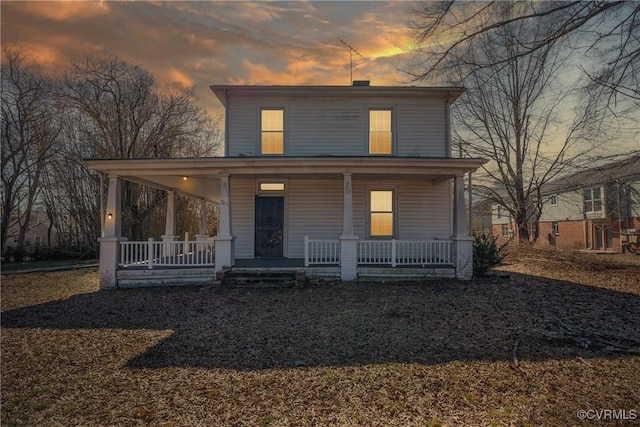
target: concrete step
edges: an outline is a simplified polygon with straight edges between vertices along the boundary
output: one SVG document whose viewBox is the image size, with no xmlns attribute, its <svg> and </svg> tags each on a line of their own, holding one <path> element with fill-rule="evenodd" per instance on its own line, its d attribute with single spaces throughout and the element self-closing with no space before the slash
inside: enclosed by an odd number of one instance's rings
<svg viewBox="0 0 640 427">
<path fill-rule="evenodd" d="M 208 285 L 212 284 L 215 278 L 215 270 L 212 268 L 195 268 L 191 269 L 119 269 L 117 274 L 118 280 L 118 287 L 124 288 L 135 287 L 162 286 Z"/>
<path fill-rule="evenodd" d="M 295 271 L 262 271 L 240 270 L 232 270 L 227 272 L 222 280 L 222 286 L 255 287 L 291 287 L 303 284 L 306 280 L 304 273 Z"/>
</svg>

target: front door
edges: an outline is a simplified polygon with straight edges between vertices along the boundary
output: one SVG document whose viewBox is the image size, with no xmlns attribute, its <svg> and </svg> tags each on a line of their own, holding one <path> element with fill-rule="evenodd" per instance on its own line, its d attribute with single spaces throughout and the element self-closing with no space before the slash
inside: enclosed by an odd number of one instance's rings
<svg viewBox="0 0 640 427">
<path fill-rule="evenodd" d="M 255 211 L 255 257 L 283 257 L 284 228 L 284 197 L 270 197 L 256 196 Z"/>
</svg>

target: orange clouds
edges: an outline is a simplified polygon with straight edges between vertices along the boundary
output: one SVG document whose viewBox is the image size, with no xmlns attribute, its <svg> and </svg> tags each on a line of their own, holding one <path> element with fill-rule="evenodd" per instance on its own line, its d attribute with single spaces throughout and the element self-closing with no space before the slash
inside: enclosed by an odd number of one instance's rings
<svg viewBox="0 0 640 427">
<path fill-rule="evenodd" d="M 75 19 L 80 19 L 109 13 L 110 7 L 108 3 L 104 1 L 96 2 L 72 1 L 56 1 L 54 2 L 25 2 L 24 8 L 34 15 L 38 15 L 56 21 L 63 21 Z"/>
<path fill-rule="evenodd" d="M 176 69 L 169 69 L 168 75 L 170 82 L 179 84 L 186 88 L 192 88 L 195 84 L 194 80 L 190 78 L 184 73 Z"/>
</svg>

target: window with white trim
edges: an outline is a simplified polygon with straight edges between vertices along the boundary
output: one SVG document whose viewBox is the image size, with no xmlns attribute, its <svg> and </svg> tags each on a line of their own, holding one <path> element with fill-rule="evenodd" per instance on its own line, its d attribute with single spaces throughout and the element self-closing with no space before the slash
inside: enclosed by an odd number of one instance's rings
<svg viewBox="0 0 640 427">
<path fill-rule="evenodd" d="M 559 235 L 559 223 L 557 222 L 552 222 L 551 227 L 552 225 L 552 233 L 555 235 Z"/>
<path fill-rule="evenodd" d="M 374 155 L 388 155 L 392 154 L 392 109 L 376 109 L 369 111 L 369 154 Z"/>
<path fill-rule="evenodd" d="M 501 227 L 501 233 L 503 237 L 508 237 L 509 235 L 509 224 L 502 224 Z"/>
<path fill-rule="evenodd" d="M 372 190 L 370 193 L 370 237 L 393 237 L 394 223 L 393 194 L 393 190 Z"/>
<path fill-rule="evenodd" d="M 261 154 L 266 154 L 275 155 L 284 153 L 284 109 L 261 109 Z"/>
<path fill-rule="evenodd" d="M 552 194 L 550 198 L 550 202 L 551 206 L 557 206 L 558 204 L 558 195 L 556 194 Z"/>
<path fill-rule="evenodd" d="M 601 189 L 600 187 L 595 188 L 585 189 L 583 193 L 584 207 L 584 212 L 599 212 L 602 210 Z"/>
</svg>

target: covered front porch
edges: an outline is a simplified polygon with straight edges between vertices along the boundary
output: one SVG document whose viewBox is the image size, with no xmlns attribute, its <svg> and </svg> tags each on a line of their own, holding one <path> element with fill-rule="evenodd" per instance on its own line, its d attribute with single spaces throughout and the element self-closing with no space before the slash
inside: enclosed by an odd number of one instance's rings
<svg viewBox="0 0 640 427">
<path fill-rule="evenodd" d="M 425 277 L 453 277 L 468 279 L 472 273 L 472 241 L 468 234 L 463 174 L 476 169 L 483 161 L 477 159 L 359 158 L 230 158 L 149 160 L 87 160 L 88 166 L 109 176 L 109 183 L 101 245 L 100 276 L 101 288 L 123 286 L 122 277 L 134 271 L 147 271 L 136 275 L 144 277 L 163 274 L 168 270 L 182 271 L 187 278 L 189 269 L 208 272 L 208 280 L 213 281 L 217 272 L 230 269 L 294 269 L 312 276 L 338 277 L 342 280 L 352 280 L 368 275 L 398 273 L 420 272 Z M 331 182 L 341 181 L 339 196 L 342 206 L 335 206 L 341 214 L 341 226 L 335 234 L 330 230 L 305 234 L 291 232 L 286 237 L 290 248 L 280 256 L 272 257 L 248 256 L 243 238 L 255 232 L 247 229 L 256 218 L 234 224 L 232 211 L 241 210 L 243 199 L 232 200 L 231 184 L 235 179 L 245 182 L 300 180 Z M 444 237 L 427 238 L 408 234 L 401 238 L 375 238 L 358 236 L 366 233 L 354 226 L 354 181 L 360 185 L 373 177 L 443 184 L 450 188 L 451 196 L 450 217 Z M 165 235 L 159 240 L 130 241 L 120 233 L 121 210 L 119 196 L 123 179 L 168 191 Z M 214 236 L 205 235 L 203 225 L 195 236 L 176 237 L 174 230 L 175 213 L 173 201 L 176 193 L 219 205 L 218 229 Z"/>
</svg>

